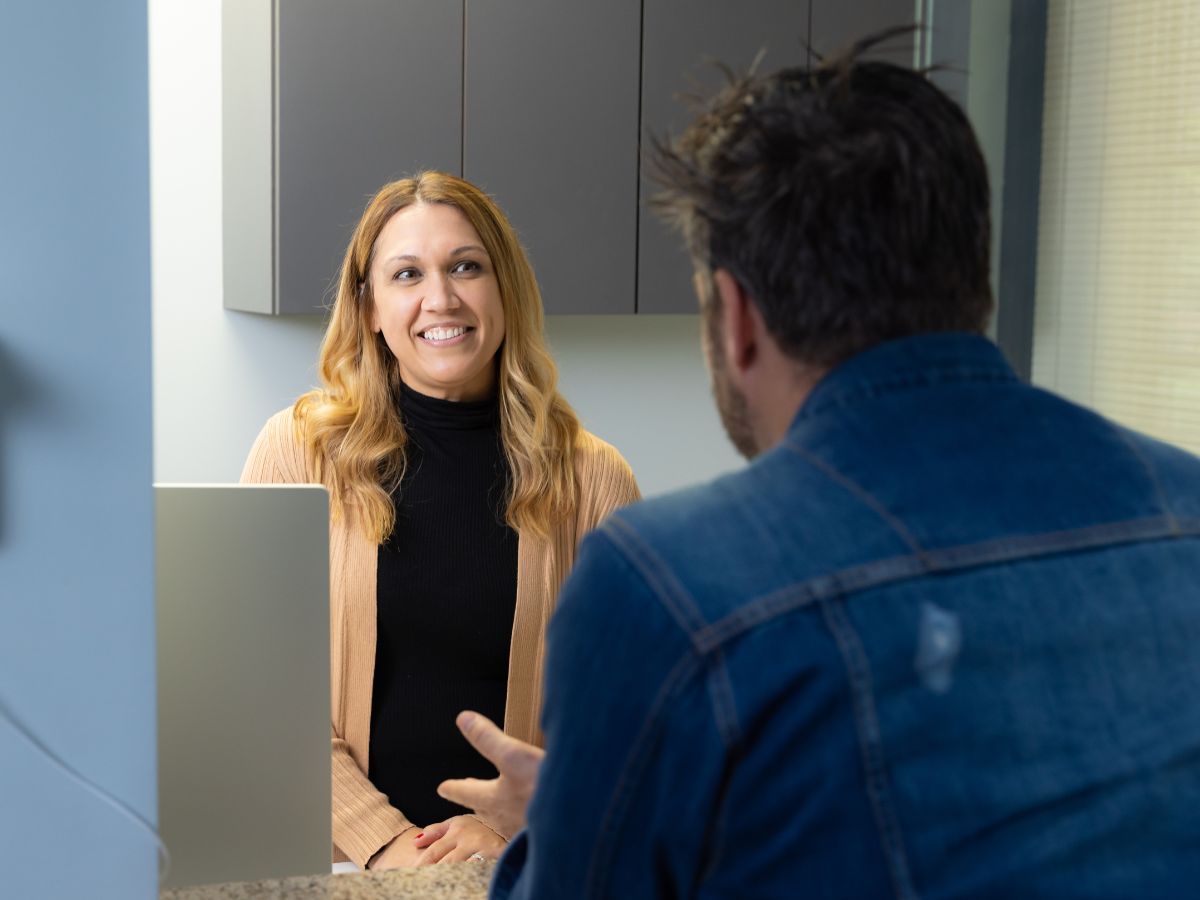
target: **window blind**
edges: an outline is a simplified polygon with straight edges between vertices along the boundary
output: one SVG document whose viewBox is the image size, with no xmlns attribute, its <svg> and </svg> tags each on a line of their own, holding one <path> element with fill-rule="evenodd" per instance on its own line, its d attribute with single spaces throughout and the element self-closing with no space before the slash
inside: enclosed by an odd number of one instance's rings
<svg viewBox="0 0 1200 900">
<path fill-rule="evenodd" d="M 1133 428 L 1200 453 L 1200 4 L 1194 0 L 1050 0 L 1048 10 L 1042 173 L 1032 381 Z"/>
</svg>

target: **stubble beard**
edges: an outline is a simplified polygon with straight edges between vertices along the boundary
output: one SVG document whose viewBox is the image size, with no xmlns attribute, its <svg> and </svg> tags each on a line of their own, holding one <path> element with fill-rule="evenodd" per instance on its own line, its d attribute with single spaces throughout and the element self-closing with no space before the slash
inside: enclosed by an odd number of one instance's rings
<svg viewBox="0 0 1200 900">
<path fill-rule="evenodd" d="M 741 455 L 747 459 L 752 459 L 759 454 L 760 449 L 755 438 L 745 394 L 732 383 L 724 350 L 720 300 L 715 296 L 715 285 L 710 285 L 710 294 L 702 316 L 702 329 L 705 354 L 708 365 L 713 396 L 724 428 L 730 440 Z"/>
</svg>

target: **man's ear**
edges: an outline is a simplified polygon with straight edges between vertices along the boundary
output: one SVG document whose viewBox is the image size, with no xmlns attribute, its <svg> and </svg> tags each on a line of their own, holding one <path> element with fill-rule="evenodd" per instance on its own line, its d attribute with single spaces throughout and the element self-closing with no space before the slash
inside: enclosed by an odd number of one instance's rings
<svg viewBox="0 0 1200 900">
<path fill-rule="evenodd" d="M 761 318 L 752 300 L 743 287 L 727 269 L 719 269 L 714 272 L 714 282 L 722 305 L 723 335 L 725 346 L 725 357 L 731 368 L 738 372 L 744 372 L 752 366 L 759 356 L 762 325 Z"/>
</svg>

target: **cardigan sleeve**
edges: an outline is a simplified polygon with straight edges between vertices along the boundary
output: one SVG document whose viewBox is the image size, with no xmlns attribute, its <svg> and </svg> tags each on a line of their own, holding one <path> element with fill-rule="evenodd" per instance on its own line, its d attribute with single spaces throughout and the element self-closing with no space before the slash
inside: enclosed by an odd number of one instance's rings
<svg viewBox="0 0 1200 900">
<path fill-rule="evenodd" d="M 364 870 L 370 858 L 397 836 L 414 825 L 401 812 L 389 804 L 387 797 L 376 789 L 351 756 L 348 745 L 334 733 L 332 740 L 333 839 L 337 847 Z"/>
<path fill-rule="evenodd" d="M 304 448 L 290 407 L 271 417 L 260 432 L 251 449 L 239 481 L 244 484 L 296 484 L 319 483 L 317 479 L 310 477 L 307 471 Z"/>
<path fill-rule="evenodd" d="M 369 780 L 352 756 L 349 746 L 338 734 L 335 724 L 331 729 L 332 803 L 332 837 L 337 848 L 364 869 L 371 856 L 412 825 Z M 291 484 L 316 482 L 308 473 L 301 437 L 289 408 L 273 416 L 262 429 L 251 450 L 240 479 L 242 484 Z"/>
<path fill-rule="evenodd" d="M 577 517 L 576 546 L 613 511 L 640 500 L 641 494 L 631 467 L 613 446 L 586 432 L 582 432 L 577 449 L 579 456 L 576 467 L 580 477 L 580 504 Z"/>
</svg>

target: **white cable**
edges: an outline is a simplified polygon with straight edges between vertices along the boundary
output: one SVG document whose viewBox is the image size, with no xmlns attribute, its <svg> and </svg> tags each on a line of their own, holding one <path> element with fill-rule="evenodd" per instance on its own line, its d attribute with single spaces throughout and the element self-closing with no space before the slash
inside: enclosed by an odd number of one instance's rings
<svg viewBox="0 0 1200 900">
<path fill-rule="evenodd" d="M 14 715 L 0 697 L 0 716 L 15 730 L 17 734 L 37 752 L 72 780 L 132 821 L 153 839 L 158 848 L 160 865 L 159 884 L 165 879 L 170 869 L 170 855 L 156 828 L 135 810 L 119 798 L 92 782 L 60 758 Z"/>
</svg>

